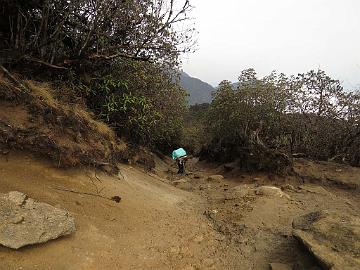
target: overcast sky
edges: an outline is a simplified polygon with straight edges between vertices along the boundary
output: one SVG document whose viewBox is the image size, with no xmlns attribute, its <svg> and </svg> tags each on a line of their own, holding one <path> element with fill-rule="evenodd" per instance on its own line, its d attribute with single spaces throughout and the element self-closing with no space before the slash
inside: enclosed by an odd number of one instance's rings
<svg viewBox="0 0 360 270">
<path fill-rule="evenodd" d="M 183 60 L 183 69 L 193 77 L 197 77 L 211 84 L 216 85 L 222 80 L 236 81 L 241 70 L 251 67 L 255 68 L 259 75 L 263 76 L 274 70 L 288 74 L 294 74 L 320 68 L 324 70 L 333 77 L 341 80 L 346 88 L 360 88 L 360 0 L 215 0 L 191 0 L 194 7 L 192 15 L 198 32 L 198 50 L 194 54 L 184 55 Z"/>
</svg>

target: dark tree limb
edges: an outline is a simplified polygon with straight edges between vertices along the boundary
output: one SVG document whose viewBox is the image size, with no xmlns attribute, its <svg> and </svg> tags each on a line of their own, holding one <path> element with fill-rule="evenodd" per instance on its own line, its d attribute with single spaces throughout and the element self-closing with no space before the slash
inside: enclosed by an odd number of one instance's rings
<svg viewBox="0 0 360 270">
<path fill-rule="evenodd" d="M 117 54 L 108 55 L 104 55 L 94 54 L 90 56 L 89 55 L 89 59 L 97 59 L 112 60 L 121 57 L 135 60 L 148 62 L 150 61 L 150 57 L 142 57 L 136 56 L 120 53 L 115 53 Z"/>
<path fill-rule="evenodd" d="M 11 81 L 19 86 L 21 91 L 25 93 L 29 93 L 30 91 L 27 87 L 14 77 L 3 65 L 0 65 L 0 71 L 1 69 L 4 73 Z"/>
<path fill-rule="evenodd" d="M 30 57 L 28 56 L 24 56 L 23 59 L 24 59 L 31 62 L 35 62 L 46 66 L 51 68 L 58 69 L 67 70 L 68 68 L 52 64 L 46 62 L 39 59 Z"/>
<path fill-rule="evenodd" d="M 117 196 L 114 196 L 110 198 L 97 194 L 92 193 L 82 192 L 70 189 L 59 187 L 52 187 L 53 189 L 61 191 L 68 192 L 76 194 L 91 196 L 95 197 L 99 197 L 107 200 L 114 201 L 117 203 L 119 203 L 121 201 L 121 197 Z"/>
</svg>

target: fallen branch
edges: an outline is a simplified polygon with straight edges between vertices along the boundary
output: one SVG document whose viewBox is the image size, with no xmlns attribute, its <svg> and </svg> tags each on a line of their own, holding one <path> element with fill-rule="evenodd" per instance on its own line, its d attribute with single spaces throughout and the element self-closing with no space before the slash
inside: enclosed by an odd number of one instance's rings
<svg viewBox="0 0 360 270">
<path fill-rule="evenodd" d="M 83 195 L 94 196 L 94 197 L 98 197 L 112 201 L 116 201 L 114 202 L 119 203 L 121 201 L 121 197 L 119 196 L 114 196 L 110 198 L 97 194 L 92 193 L 82 192 L 70 189 L 59 187 L 52 187 L 53 189 L 62 191 L 67 192 Z"/>
<path fill-rule="evenodd" d="M 26 93 L 30 93 L 31 91 L 23 84 L 12 75 L 3 65 L 0 65 L 0 68 L 9 79 L 16 84 L 21 88 L 22 92 Z"/>
<path fill-rule="evenodd" d="M 94 54 L 89 56 L 88 58 L 91 59 L 98 59 L 111 60 L 122 57 L 125 58 L 136 60 L 138 61 L 151 62 L 150 59 L 150 57 L 142 57 L 130 55 L 125 54 L 121 53 L 115 53 L 117 54 L 108 55 L 104 55 Z"/>
<path fill-rule="evenodd" d="M 297 158 L 302 158 L 306 157 L 306 154 L 304 153 L 294 153 L 293 152 L 292 157 Z"/>
<path fill-rule="evenodd" d="M 34 62 L 47 66 L 51 68 L 58 69 L 67 70 L 68 68 L 52 64 L 46 62 L 36 58 L 33 58 L 28 56 L 24 56 L 23 58 L 28 61 L 33 62 Z"/>
</svg>

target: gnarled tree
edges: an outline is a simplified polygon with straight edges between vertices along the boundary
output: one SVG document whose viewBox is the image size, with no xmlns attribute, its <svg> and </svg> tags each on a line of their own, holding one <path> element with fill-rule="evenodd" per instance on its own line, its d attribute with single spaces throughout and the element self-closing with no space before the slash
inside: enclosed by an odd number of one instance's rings
<svg viewBox="0 0 360 270">
<path fill-rule="evenodd" d="M 236 88 L 227 81 L 222 82 L 216 92 L 208 113 L 208 119 L 207 130 L 210 135 L 210 145 L 206 154 L 218 160 L 229 160 L 239 158 L 243 166 L 251 168 L 272 170 L 281 168 L 277 165 L 289 165 L 285 157 L 279 153 L 285 153 L 289 156 L 300 153 L 308 157 L 322 160 L 335 159 L 345 161 L 353 165 L 360 166 L 360 137 L 359 128 L 360 124 L 359 93 L 348 92 L 344 90 L 339 81 L 331 78 L 323 71 L 319 70 L 288 77 L 282 74 L 278 75 L 274 72 L 260 80 L 253 69 L 242 71 Z"/>
<path fill-rule="evenodd" d="M 96 0 L 5 0 L 1 0 L 0 15 L 0 62 L 15 62 L 21 59 L 33 61 L 55 67 L 73 63 L 79 60 L 115 60 L 120 57 L 124 57 L 145 60 L 150 60 L 165 63 L 171 66 L 178 63 L 179 53 L 191 50 L 193 29 L 188 25 L 181 31 L 176 31 L 175 26 L 188 20 L 188 12 L 192 9 L 189 0 Z"/>
</svg>

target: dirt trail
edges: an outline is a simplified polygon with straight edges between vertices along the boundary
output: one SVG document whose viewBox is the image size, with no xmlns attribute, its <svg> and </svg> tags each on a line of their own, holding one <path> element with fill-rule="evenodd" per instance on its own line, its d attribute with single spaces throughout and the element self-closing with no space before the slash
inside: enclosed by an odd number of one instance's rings
<svg viewBox="0 0 360 270">
<path fill-rule="evenodd" d="M 233 256 L 223 243 L 216 240 L 219 235 L 211 226 L 199 207 L 203 199 L 198 195 L 186 192 L 164 183 L 134 168 L 124 165 L 121 170 L 123 178 L 116 178 L 103 175 L 98 175 L 101 182 L 96 179 L 92 171 L 80 170 L 59 170 L 43 162 L 28 156 L 9 154 L 8 159 L 1 157 L 0 163 L 0 192 L 19 190 L 38 200 L 70 210 L 76 218 L 77 232 L 71 236 L 34 247 L 29 247 L 14 251 L 0 247 L 0 269 L 8 270 L 15 269 L 65 269 L 69 270 L 92 269 L 194 269 L 191 267 L 202 267 L 202 269 L 230 269 L 237 266 L 228 264 L 229 258 Z M 104 188 L 101 194 L 110 197 L 119 194 L 122 198 L 120 205 L 100 198 L 54 190 L 53 187 L 61 187 L 86 192 L 96 192 L 95 184 L 99 188 Z"/>
<path fill-rule="evenodd" d="M 324 163 L 320 164 L 314 163 L 311 167 L 312 177 L 308 177 L 309 162 L 305 164 L 301 162 L 295 162 L 298 168 L 304 166 L 302 175 L 285 176 L 283 177 L 261 173 L 250 174 L 237 171 L 230 172 L 222 166 L 218 167 L 207 164 L 189 164 L 190 174 L 178 181 L 174 169 L 166 179 L 178 187 L 200 195 L 205 201 L 206 215 L 213 225 L 214 229 L 220 233 L 230 249 L 237 251 L 236 260 L 241 261 L 242 265 L 238 269 L 269 270 L 269 263 L 282 263 L 294 270 L 316 270 L 320 268 L 316 261 L 298 242 L 292 235 L 292 221 L 296 217 L 312 211 L 327 210 L 359 216 L 360 196 L 357 186 L 360 180 L 360 170 L 344 166 Z M 273 196 L 259 196 L 253 192 L 257 187 L 265 185 L 280 187 L 285 193 L 285 197 Z M 341 185 L 336 181 L 322 180 L 325 171 L 328 175 L 341 172 Z M 208 175 L 220 173 L 225 175 L 225 179 L 219 180 L 209 179 Z"/>
<path fill-rule="evenodd" d="M 253 195 L 233 196 L 237 186 L 245 184 L 252 188 L 271 181 L 262 175 L 253 176 L 249 175 L 228 177 L 219 181 L 208 181 L 208 175 L 219 172 L 213 168 L 190 164 L 188 176 L 180 177 L 174 174 L 175 168 L 169 167 L 169 163 L 157 160 L 158 165 L 154 173 L 145 173 L 140 169 L 121 164 L 121 174 L 116 178 L 97 173 L 96 177 L 92 169 L 72 170 L 62 170 L 54 168 L 51 164 L 23 154 L 11 153 L 7 156 L 0 155 L 0 193 L 16 190 L 23 192 L 33 198 L 70 211 L 76 219 L 77 231 L 73 235 L 38 246 L 28 247 L 15 251 L 0 247 L 0 269 L 45 269 L 63 270 L 100 269 L 214 269 L 268 270 L 270 262 L 280 262 L 289 264 L 296 270 L 304 270 L 319 269 L 308 253 L 301 248 L 291 234 L 291 224 L 293 217 L 312 210 L 329 208 L 359 214 L 360 194 L 335 188 L 318 189 L 311 186 L 307 189 L 284 190 L 292 199 Z M 105 199 L 61 191 L 55 187 L 95 193 L 101 190 L 101 195 L 108 197 L 118 195 L 123 198 L 119 204 Z M 293 179 L 288 179 L 292 184 L 296 184 Z M 287 179 L 283 179 L 282 185 L 286 184 Z"/>
</svg>

